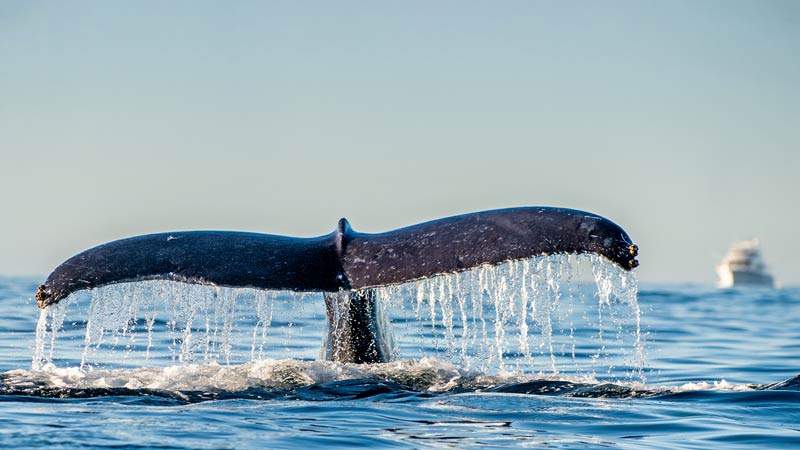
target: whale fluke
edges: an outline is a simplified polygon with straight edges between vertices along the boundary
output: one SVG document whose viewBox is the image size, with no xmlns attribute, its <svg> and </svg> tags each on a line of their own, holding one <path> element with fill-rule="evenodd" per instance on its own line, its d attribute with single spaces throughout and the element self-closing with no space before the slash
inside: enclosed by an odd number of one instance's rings
<svg viewBox="0 0 800 450">
<path fill-rule="evenodd" d="M 339 290 L 358 290 L 411 281 L 427 277 L 542 255 L 565 253 L 593 253 L 604 257 L 628 271 L 637 266 L 638 249 L 621 227 L 598 215 L 571 209 L 544 207 L 521 207 L 472 213 L 440 219 L 378 234 L 354 232 L 345 219 L 341 219 L 336 230 L 330 234 L 314 238 L 298 238 L 256 233 L 224 231 L 192 231 L 152 234 L 118 240 L 89 249 L 65 261 L 52 272 L 35 295 L 41 309 L 59 301 L 76 291 L 117 283 L 159 279 L 223 286 L 315 292 L 335 292 Z"/>
<path fill-rule="evenodd" d="M 118 240 L 95 247 L 70 258 L 55 269 L 37 291 L 36 298 L 40 309 L 54 304 L 76 291 L 117 283 L 151 280 L 168 280 L 221 286 L 325 293 L 329 316 L 336 305 L 329 304 L 343 294 L 350 296 L 348 323 L 329 324 L 336 345 L 326 351 L 328 358 L 356 362 L 384 361 L 389 357 L 379 330 L 374 288 L 521 259 L 560 253 L 596 253 L 628 271 L 636 267 L 638 249 L 624 230 L 609 220 L 594 214 L 570 209 L 546 207 L 522 207 L 472 213 L 435 220 L 383 233 L 373 234 L 353 231 L 346 219 L 341 219 L 336 230 L 327 235 L 313 238 L 298 238 L 256 233 L 221 231 L 192 231 L 152 234 Z"/>
</svg>

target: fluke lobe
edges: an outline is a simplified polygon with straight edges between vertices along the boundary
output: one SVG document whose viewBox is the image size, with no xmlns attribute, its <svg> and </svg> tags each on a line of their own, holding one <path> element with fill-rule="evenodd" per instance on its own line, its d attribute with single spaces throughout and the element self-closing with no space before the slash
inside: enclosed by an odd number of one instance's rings
<svg viewBox="0 0 800 450">
<path fill-rule="evenodd" d="M 114 241 L 87 250 L 69 259 L 56 268 L 38 290 L 36 298 L 40 308 L 56 303 L 76 291 L 117 283 L 151 280 L 167 280 L 210 285 L 325 293 L 331 336 L 326 355 L 329 359 L 352 362 L 386 361 L 389 357 L 379 324 L 374 288 L 536 256 L 564 253 L 592 253 L 602 256 L 626 270 L 636 267 L 638 249 L 622 228 L 601 216 L 577 210 L 547 207 L 522 207 L 472 213 L 435 220 L 383 233 L 372 234 L 353 231 L 346 219 L 341 219 L 333 233 L 315 238 L 299 238 L 256 233 L 221 231 L 193 231 L 151 234 Z M 335 300 L 349 295 L 347 324 L 335 323 L 332 318 Z"/>
</svg>

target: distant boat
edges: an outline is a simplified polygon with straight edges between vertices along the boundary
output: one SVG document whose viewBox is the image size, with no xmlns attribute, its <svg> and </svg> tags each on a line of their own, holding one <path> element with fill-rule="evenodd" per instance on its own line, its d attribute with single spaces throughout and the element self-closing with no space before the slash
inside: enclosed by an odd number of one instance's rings
<svg viewBox="0 0 800 450">
<path fill-rule="evenodd" d="M 774 287 L 774 281 L 772 275 L 768 272 L 765 264 L 762 259 L 758 239 L 736 242 L 730 248 L 717 268 L 719 279 L 718 286 L 724 288 L 748 286 L 753 287 Z"/>
</svg>

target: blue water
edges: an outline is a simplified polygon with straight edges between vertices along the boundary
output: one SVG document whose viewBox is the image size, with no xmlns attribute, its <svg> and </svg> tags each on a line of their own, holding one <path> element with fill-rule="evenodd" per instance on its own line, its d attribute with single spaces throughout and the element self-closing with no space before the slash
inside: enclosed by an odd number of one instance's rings
<svg viewBox="0 0 800 450">
<path fill-rule="evenodd" d="M 146 332 L 148 312 L 126 312 L 117 330 L 109 317 L 132 300 L 109 301 L 121 291 L 105 292 L 94 300 L 113 304 L 108 311 L 91 310 L 92 298 L 86 295 L 69 304 L 59 335 L 44 334 L 37 370 L 31 370 L 37 348 L 36 326 L 41 316 L 32 298 L 40 279 L 0 277 L 0 401 L 0 445 L 8 447 L 89 448 L 333 448 L 362 446 L 396 448 L 497 448 L 520 447 L 589 448 L 800 448 L 800 297 L 800 289 L 752 290 L 718 290 L 710 287 L 673 285 L 639 286 L 638 303 L 612 302 L 600 308 L 596 291 L 579 300 L 560 277 L 561 297 L 544 298 L 538 307 L 557 301 L 557 307 L 549 310 L 551 333 L 542 332 L 545 321 L 530 321 L 527 357 L 520 352 L 518 309 L 503 316 L 492 302 L 468 310 L 463 323 L 457 306 L 451 328 L 445 319 L 451 305 L 443 304 L 431 325 L 428 304 L 417 304 L 413 298 L 401 298 L 387 309 L 397 341 L 397 361 L 383 365 L 363 366 L 317 361 L 325 320 L 320 298 L 279 295 L 265 303 L 247 292 L 236 298 L 238 309 L 187 313 L 180 309 L 195 301 L 199 291 L 185 291 L 182 303 L 144 305 L 153 311 L 152 332 Z M 635 305 L 641 310 L 637 335 Z M 271 306 L 270 314 L 251 305 Z M 95 328 L 101 315 L 105 328 Z M 484 337 L 480 324 L 489 324 Z"/>
</svg>

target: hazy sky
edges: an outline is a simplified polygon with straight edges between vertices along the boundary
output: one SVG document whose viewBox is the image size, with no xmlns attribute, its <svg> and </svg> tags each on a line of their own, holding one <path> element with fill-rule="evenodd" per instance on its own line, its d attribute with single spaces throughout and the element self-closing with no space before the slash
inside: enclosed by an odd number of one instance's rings
<svg viewBox="0 0 800 450">
<path fill-rule="evenodd" d="M 798 182 L 800 163 L 800 2 L 788 1 L 420 2 L 204 2 L 0 1 L 0 274 L 45 275 L 67 257 L 102 242 L 137 234 L 180 229 L 235 229 L 304 236 L 328 234 L 342 215 L 348 217 L 356 230 L 377 232 L 458 213 L 520 205 L 554 205 L 590 210 L 620 223 L 641 247 L 639 277 L 644 281 L 714 282 L 714 267 L 732 240 L 757 236 L 762 240 L 765 259 L 782 284 L 800 284 Z"/>
</svg>

